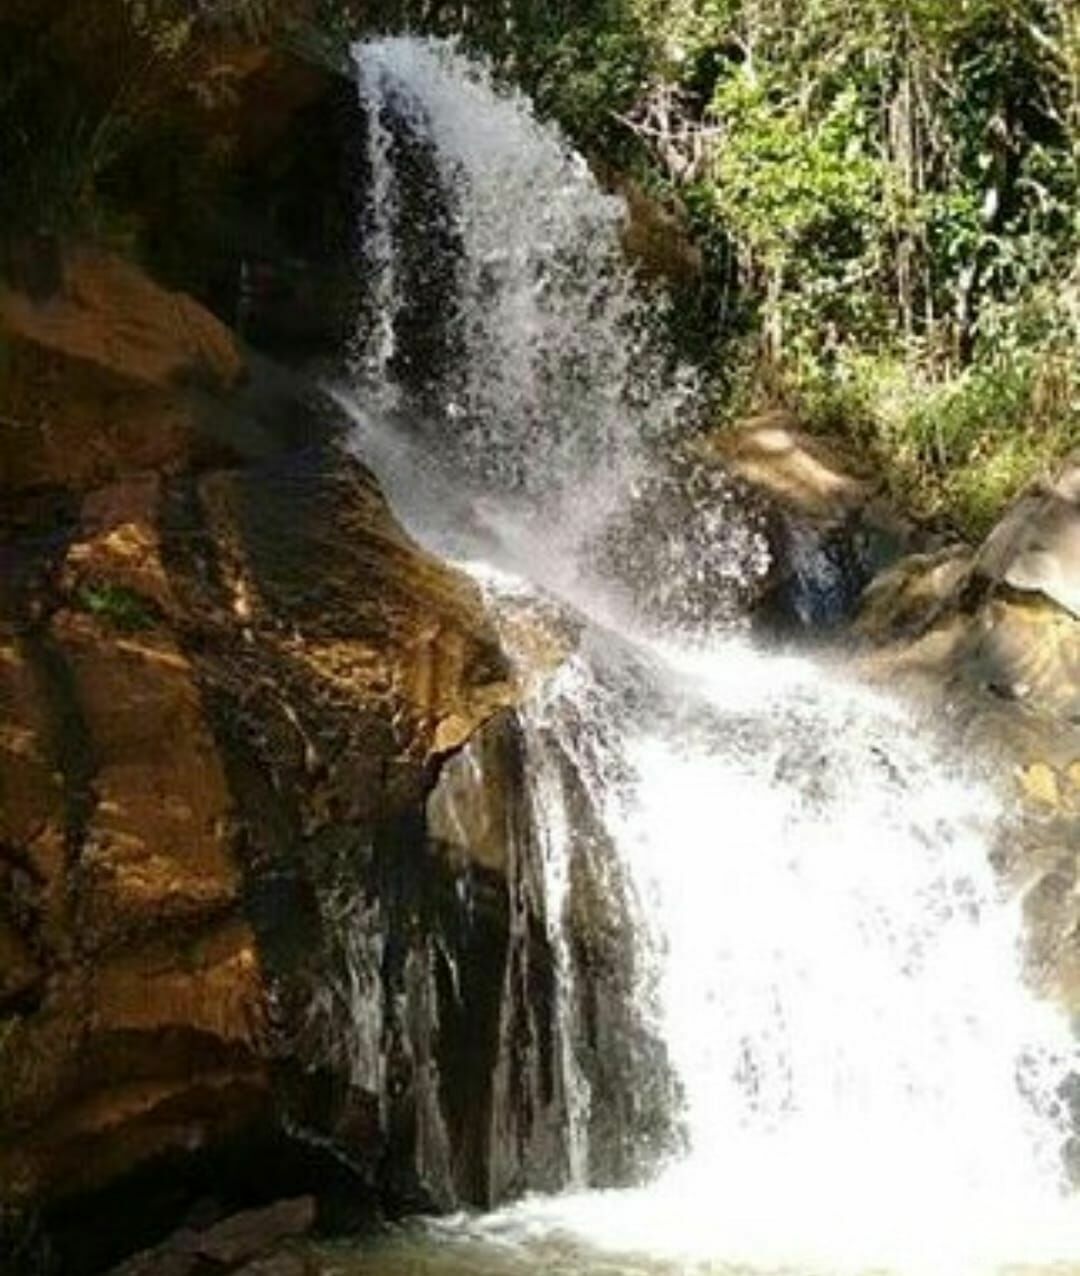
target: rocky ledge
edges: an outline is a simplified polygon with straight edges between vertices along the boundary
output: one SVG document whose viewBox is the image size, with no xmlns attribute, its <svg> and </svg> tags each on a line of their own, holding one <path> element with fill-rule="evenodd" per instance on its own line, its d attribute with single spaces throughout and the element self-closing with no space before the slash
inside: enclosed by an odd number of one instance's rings
<svg viewBox="0 0 1080 1276">
<path fill-rule="evenodd" d="M 704 440 L 702 450 L 763 502 L 772 566 L 755 601 L 755 622 L 764 636 L 806 639 L 831 628 L 833 644 L 825 658 L 839 658 L 872 682 L 904 692 L 935 728 L 948 732 L 967 760 L 983 759 L 987 778 L 1000 787 L 1008 818 L 997 851 L 1001 872 L 1022 895 L 1029 924 L 1028 972 L 1031 983 L 1080 1017 L 1080 918 L 1077 849 L 1080 844 L 1080 457 L 1073 457 L 1020 495 L 980 546 L 970 546 L 938 530 L 923 529 L 888 507 L 872 477 L 855 472 L 830 445 L 808 434 L 785 412 L 750 419 Z"/>
<path fill-rule="evenodd" d="M 34 289 L 0 291 L 0 325 L 7 355 L 1 433 L 4 539 L 0 605 L 0 1191 L 4 1244 L 16 1268 L 42 1262 L 44 1236 L 58 1271 L 93 1272 L 161 1234 L 209 1195 L 223 1211 L 343 1178 L 357 1207 L 488 1201 L 510 1188 L 555 1181 L 560 1153 L 544 1115 L 560 1101 L 553 999 L 537 995 L 553 978 L 529 844 L 490 832 L 476 848 L 428 833 L 428 802 L 444 763 L 516 695 L 473 585 L 419 549 L 396 524 L 370 474 L 343 450 L 308 388 L 250 358 L 228 329 L 190 299 L 161 289 L 132 266 L 94 251 L 57 254 Z M 513 765 L 516 735 L 507 718 L 496 745 Z"/>
<path fill-rule="evenodd" d="M 949 722 L 965 749 L 985 757 L 1018 814 L 1006 828 L 999 851 L 1001 870 L 1022 894 L 1029 925 L 1028 971 L 1033 985 L 1062 1001 L 1073 1016 L 1080 1016 L 1080 897 L 1077 892 L 1080 833 L 1080 457 L 1074 457 L 1020 495 L 979 547 L 951 544 L 901 559 L 873 581 L 864 594 L 854 630 L 862 643 L 861 663 L 871 677 L 905 685 L 947 708 Z"/>
</svg>

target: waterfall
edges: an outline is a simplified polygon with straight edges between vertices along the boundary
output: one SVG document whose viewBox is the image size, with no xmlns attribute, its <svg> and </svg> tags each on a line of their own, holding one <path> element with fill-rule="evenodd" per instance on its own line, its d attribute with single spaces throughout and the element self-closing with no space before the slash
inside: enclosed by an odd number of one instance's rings
<svg viewBox="0 0 1080 1276">
<path fill-rule="evenodd" d="M 416 537 L 477 573 L 507 634 L 519 633 L 522 598 L 556 617 L 568 654 L 534 689 L 522 712 L 533 777 L 532 805 L 548 861 L 549 918 L 563 970 L 563 1017 L 569 1031 L 582 1032 L 574 927 L 577 857 L 596 856 L 591 872 L 618 901 L 635 950 L 627 987 L 639 1035 L 626 1102 L 646 1126 L 651 1104 L 668 1104 L 676 1133 L 645 1149 L 653 1178 L 647 1186 L 528 1202 L 470 1227 L 470 1235 L 571 1233 L 612 1251 L 666 1254 L 701 1263 L 923 1270 L 1064 1259 L 1080 1253 L 1080 1230 L 1063 1181 L 1062 1147 L 1069 1135 L 1064 1085 L 1080 1061 L 1064 1016 L 1030 996 L 1020 977 L 1021 912 L 995 879 L 989 859 L 1002 823 L 997 797 L 972 759 L 958 759 L 914 709 L 868 691 L 822 663 L 758 652 L 737 632 L 678 604 L 703 592 L 737 595 L 767 568 L 760 535 L 723 486 L 703 489 L 683 531 L 628 515 L 664 447 L 694 410 L 695 378 L 670 360 L 618 243 L 622 203 L 603 192 L 557 131 L 450 44 L 398 37 L 361 44 L 353 51 L 368 133 L 364 251 L 369 300 L 353 354 L 351 384 L 336 391 L 353 420 L 355 445 Z M 596 1163 L 587 1144 L 602 1099 L 580 1041 L 566 1055 L 576 1178 Z"/>
</svg>

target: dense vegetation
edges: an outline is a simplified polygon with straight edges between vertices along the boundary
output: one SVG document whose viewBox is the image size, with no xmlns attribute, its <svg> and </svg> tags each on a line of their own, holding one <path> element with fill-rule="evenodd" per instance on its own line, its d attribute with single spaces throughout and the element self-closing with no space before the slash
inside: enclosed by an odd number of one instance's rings
<svg viewBox="0 0 1080 1276">
<path fill-rule="evenodd" d="M 868 455 L 908 503 L 978 533 L 1014 489 L 1080 441 L 1080 6 L 1073 0 L 569 0 L 550 4 L 511 0 L 498 13 L 470 19 L 472 36 L 491 47 L 588 149 L 639 167 L 688 209 L 714 263 L 712 288 L 722 294 L 713 338 L 736 382 L 729 410 L 778 400 L 821 428 L 842 432 Z M 427 20 L 460 23 L 445 7 Z"/>
<path fill-rule="evenodd" d="M 977 532 L 1016 487 L 1080 440 L 1080 6 L 1071 0 L 652 0 L 372 0 L 355 6 L 328 0 L 94 0 L 91 24 L 81 3 L 24 0 L 34 20 L 5 28 L 0 69 L 0 224 L 62 230 L 98 221 L 113 238 L 139 238 L 130 212 L 157 189 L 202 208 L 230 159 L 227 146 L 208 145 L 205 115 L 229 96 L 229 75 L 204 57 L 209 43 L 238 33 L 263 39 L 287 32 L 380 27 L 456 30 L 492 54 L 593 156 L 630 170 L 687 210 L 711 264 L 702 297 L 686 311 L 697 341 L 724 371 L 729 413 L 776 401 L 859 445 L 910 504 Z M 99 52 L 91 60 L 78 51 L 89 40 Z M 184 181 L 164 170 L 184 164 Z"/>
</svg>

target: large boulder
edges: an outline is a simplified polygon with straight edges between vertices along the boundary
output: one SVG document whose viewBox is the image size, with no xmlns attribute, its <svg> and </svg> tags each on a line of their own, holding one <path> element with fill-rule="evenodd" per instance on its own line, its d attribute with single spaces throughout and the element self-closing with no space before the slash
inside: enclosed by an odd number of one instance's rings
<svg viewBox="0 0 1080 1276">
<path fill-rule="evenodd" d="M 1002 873 L 1022 892 L 1029 925 L 1028 969 L 1032 984 L 1058 999 L 1080 1020 L 1080 897 L 1077 892 L 1080 837 L 1080 618 L 1074 608 L 1080 584 L 1080 470 L 1074 457 L 1055 475 L 1022 494 L 976 550 L 956 543 L 931 553 L 908 556 L 874 579 L 864 594 L 854 630 L 861 643 L 859 665 L 868 675 L 894 686 L 905 684 L 944 703 L 959 744 L 992 759 L 1009 817 L 997 852 Z"/>
<path fill-rule="evenodd" d="M 862 600 L 856 631 L 897 667 L 935 667 L 949 681 L 1008 699 L 1067 723 L 1080 723 L 1080 466 L 1075 459 L 1065 463 L 1057 475 L 1022 494 L 975 551 L 960 544 L 902 560 L 871 583 Z"/>
<path fill-rule="evenodd" d="M 252 1276 L 256 1273 L 305 1276 L 310 1270 L 298 1255 L 294 1255 L 286 1246 L 312 1229 L 316 1219 L 316 1202 L 311 1196 L 305 1196 L 276 1202 L 263 1208 L 244 1211 L 200 1228 L 189 1226 L 178 1231 L 154 1249 L 138 1254 L 113 1271 L 109 1276 L 197 1276 L 208 1268 L 222 1274 L 240 1271 Z"/>
<path fill-rule="evenodd" d="M 266 1107 L 270 1092 L 265 1054 L 268 984 L 257 932 L 272 946 L 278 933 L 260 898 L 276 873 L 302 880 L 304 849 L 329 831 L 363 840 L 410 810 L 421 814 L 433 767 L 513 694 L 501 657 L 471 587 L 419 551 L 400 534 L 367 475 L 342 457 L 296 458 L 269 471 L 211 472 L 196 482 L 143 476 L 91 493 L 63 551 L 25 573 L 25 587 L 6 600 L 1 660 L 5 729 L 0 758 L 3 940 L 11 955 L 0 1012 L 9 1012 L 0 1043 L 0 1183 L 8 1200 L 86 1191 L 167 1148 L 197 1146 Z"/>
<path fill-rule="evenodd" d="M 1076 453 L 1051 480 L 1037 482 L 1021 495 L 989 535 L 980 550 L 974 564 L 975 573 L 993 583 L 1003 584 L 1021 593 L 1040 595 L 1050 600 L 1076 619 L 1080 619 L 1080 453 Z"/>
<path fill-rule="evenodd" d="M 925 540 L 925 534 L 897 514 L 882 497 L 880 484 L 860 471 L 825 440 L 808 432 L 791 414 L 779 408 L 743 419 L 699 439 L 696 450 L 740 485 L 754 503 L 768 548 L 769 570 L 762 574 L 754 609 L 756 626 L 765 634 L 831 629 L 849 620 L 868 581 L 886 565 Z"/>
<path fill-rule="evenodd" d="M 338 446 L 325 420 L 293 395 L 253 420 L 248 410 L 252 377 L 234 339 L 194 303 L 159 290 L 130 267 L 80 252 L 46 300 L 5 293 L 2 315 L 20 360 L 18 420 L 3 422 L 5 543 L 0 598 L 0 1241 L 18 1253 L 16 1217 L 39 1217 L 66 1273 L 93 1272 L 175 1226 L 202 1192 L 224 1193 L 235 1207 L 349 1177 L 343 1197 L 363 1208 L 490 1203 L 500 1193 L 557 1183 L 565 1150 L 543 1132 L 561 1128 L 558 1030 L 553 996 L 534 1004 L 525 993 L 554 978 L 539 893 L 536 843 L 476 827 L 450 845 L 429 798 L 448 762 L 519 694 L 476 588 L 407 538 L 365 468 Z M 206 436 L 198 412 L 203 392 L 230 436 Z M 51 388 L 46 411 L 28 411 L 42 385 Z M 469 1129 L 461 1147 L 446 1133 Z"/>
<path fill-rule="evenodd" d="M 246 373 L 245 361 L 231 332 L 189 297 L 160 288 L 132 264 L 92 248 L 60 249 L 51 240 L 24 245 L 11 273 L 21 287 L 0 285 L 0 333 L 5 356 L 0 373 L 0 484 L 9 493 L 51 488 L 84 491 L 127 474 L 149 469 L 175 472 L 199 460 L 219 459 L 222 451 L 202 429 L 208 399 L 235 389 Z"/>
</svg>

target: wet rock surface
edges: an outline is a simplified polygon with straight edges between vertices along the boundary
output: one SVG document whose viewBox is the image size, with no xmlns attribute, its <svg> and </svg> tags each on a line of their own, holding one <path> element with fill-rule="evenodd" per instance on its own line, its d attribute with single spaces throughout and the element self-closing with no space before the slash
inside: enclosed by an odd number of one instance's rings
<svg viewBox="0 0 1080 1276">
<path fill-rule="evenodd" d="M 269 378 L 214 319 L 121 265 L 76 253 L 49 299 L 5 294 L 0 316 L 28 371 L 15 379 L 17 423 L 6 414 L 0 648 L 0 1233 L 15 1270 L 96 1272 L 168 1232 L 207 1191 L 234 1209 L 301 1187 L 347 1204 L 346 1212 L 489 1202 L 508 1191 L 555 1184 L 562 1172 L 553 974 L 537 882 L 536 846 L 496 828 L 446 840 L 427 803 L 447 761 L 518 694 L 474 586 L 419 549 L 397 526 L 370 475 L 335 445 L 333 426 L 291 380 Z M 499 747 L 514 753 L 510 721 Z"/>
<path fill-rule="evenodd" d="M 284 1276 L 292 1269 L 302 1273 L 307 1269 L 301 1257 L 282 1250 L 284 1242 L 310 1232 L 316 1220 L 316 1201 L 310 1196 L 281 1201 L 267 1207 L 231 1216 L 204 1228 L 188 1227 L 177 1232 L 156 1248 L 138 1255 L 115 1269 L 109 1276 L 195 1276 L 208 1270 L 224 1273 L 241 1272 L 253 1276 L 257 1272 Z"/>
<path fill-rule="evenodd" d="M 697 441 L 697 453 L 710 464 L 718 464 L 746 493 L 757 514 L 772 565 L 763 575 L 753 606 L 755 628 L 764 636 L 796 637 L 837 629 L 854 616 L 862 590 L 872 577 L 900 555 L 918 547 L 925 536 L 881 499 L 879 486 L 871 476 L 854 473 L 846 461 L 823 440 L 806 432 L 788 412 L 778 410 L 747 418 Z"/>
<path fill-rule="evenodd" d="M 881 502 L 872 479 L 854 473 L 828 445 L 803 433 L 786 414 L 776 411 L 704 440 L 704 451 L 763 503 L 762 523 L 773 562 L 760 595 L 751 601 L 756 626 L 767 634 L 813 638 L 847 620 L 857 672 L 912 696 L 969 757 L 982 757 L 989 778 L 998 782 L 1008 816 L 996 854 L 1005 880 L 1022 894 L 1029 927 L 1027 970 L 1031 984 L 1080 1015 L 1080 921 L 1075 892 L 1080 825 L 1080 627 L 1074 603 L 1080 575 L 1080 474 L 1075 457 L 1019 496 L 980 546 L 972 548 L 906 522 Z"/>
<path fill-rule="evenodd" d="M 976 550 L 959 544 L 904 558 L 873 581 L 864 594 L 854 630 L 862 645 L 858 663 L 872 678 L 907 687 L 944 705 L 960 745 L 986 756 L 1014 814 L 1003 834 L 999 853 L 1002 872 L 1022 894 L 1029 924 L 1028 973 L 1033 984 L 1080 1016 L 1080 952 L 1076 941 L 1080 920 L 1075 887 L 1080 836 L 1080 622 L 1069 604 L 1078 578 L 1074 548 L 1080 532 L 1080 507 L 1076 503 L 1077 467 L 1072 460 L 1056 475 L 1022 494 Z"/>
</svg>

